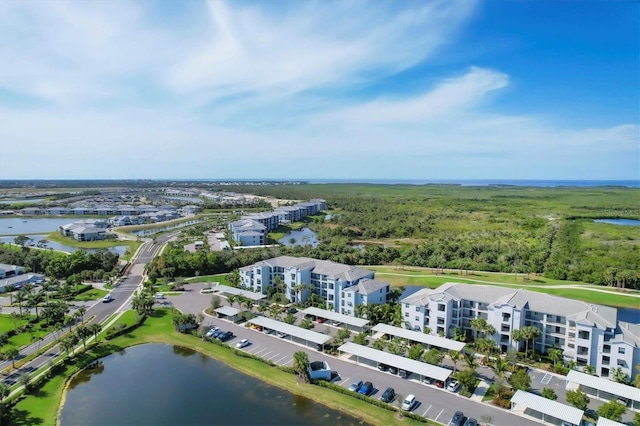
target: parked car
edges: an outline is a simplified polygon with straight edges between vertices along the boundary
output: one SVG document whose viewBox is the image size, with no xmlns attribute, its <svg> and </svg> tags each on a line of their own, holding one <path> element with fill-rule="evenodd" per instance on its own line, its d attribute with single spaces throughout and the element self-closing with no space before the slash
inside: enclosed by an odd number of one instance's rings
<svg viewBox="0 0 640 426">
<path fill-rule="evenodd" d="M 477 426 L 478 424 L 477 420 L 473 418 L 468 418 L 465 422 L 463 426 Z"/>
<path fill-rule="evenodd" d="M 324 318 L 317 318 L 317 323 L 323 323 L 327 320 Z"/>
<path fill-rule="evenodd" d="M 384 392 L 381 397 L 381 401 L 386 402 L 384 403 L 389 403 L 393 401 L 395 397 L 395 391 L 393 388 L 389 387 Z"/>
<path fill-rule="evenodd" d="M 214 334 L 221 329 L 218 328 L 220 327 L 213 327 L 204 335 L 209 338 L 215 337 L 214 336 Z"/>
<path fill-rule="evenodd" d="M 248 339 L 241 339 L 236 345 L 237 348 L 243 348 L 249 345 L 250 343 Z"/>
<path fill-rule="evenodd" d="M 405 399 L 402 404 L 402 409 L 406 411 L 412 411 L 415 406 L 417 402 L 415 395 L 411 394 L 405 398 Z"/>
<path fill-rule="evenodd" d="M 422 382 L 429 385 L 433 385 L 435 380 L 429 377 L 423 377 Z"/>
<path fill-rule="evenodd" d="M 281 332 L 277 332 L 277 336 L 281 338 L 284 338 L 288 336 L 288 334 Z"/>
<path fill-rule="evenodd" d="M 436 380 L 435 383 L 436 387 L 440 388 L 444 388 L 444 381 Z"/>
<path fill-rule="evenodd" d="M 378 363 L 377 369 L 384 372 L 389 370 L 389 366 L 385 364 L 380 363 Z"/>
<path fill-rule="evenodd" d="M 368 396 L 371 394 L 374 389 L 372 382 L 368 381 L 361 386 L 361 387 L 358 392 L 363 395 Z"/>
<path fill-rule="evenodd" d="M 290 314 L 294 314 L 298 312 L 298 310 L 294 307 L 289 307 L 286 311 L 286 313 Z"/>
<path fill-rule="evenodd" d="M 224 342 L 231 339 L 234 336 L 232 332 L 231 331 L 227 331 L 225 332 L 224 332 L 217 337 L 220 341 Z"/>
<path fill-rule="evenodd" d="M 107 294 L 107 295 L 103 297 L 102 302 L 104 303 L 108 303 L 112 301 L 113 300 L 113 296 L 112 298 L 111 294 Z"/>
<path fill-rule="evenodd" d="M 349 388 L 350 391 L 358 392 L 363 384 L 362 380 L 357 380 L 356 382 L 352 383 L 352 384 Z"/>
<path fill-rule="evenodd" d="M 402 369 L 399 369 L 398 372 L 399 376 L 404 379 L 407 379 L 411 374 L 412 373 Z"/>
<path fill-rule="evenodd" d="M 388 371 L 392 374 L 396 374 L 398 373 L 398 369 L 396 367 L 390 366 L 389 367 Z"/>
<path fill-rule="evenodd" d="M 464 417 L 464 413 L 460 411 L 456 411 L 458 412 L 455 412 L 450 422 L 450 426 L 462 426 L 463 424 Z"/>
<path fill-rule="evenodd" d="M 458 382 L 455 380 L 454 380 L 450 382 L 449 383 L 447 386 L 447 390 L 451 392 L 457 392 L 460 386 Z"/>
<path fill-rule="evenodd" d="M 224 331 L 216 327 L 217 328 L 213 333 L 211 337 L 214 338 L 218 338 Z"/>
</svg>

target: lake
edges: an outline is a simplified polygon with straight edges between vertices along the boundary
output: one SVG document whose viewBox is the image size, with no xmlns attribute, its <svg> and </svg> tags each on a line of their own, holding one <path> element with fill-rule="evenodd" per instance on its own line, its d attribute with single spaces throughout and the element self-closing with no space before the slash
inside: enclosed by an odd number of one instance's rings
<svg viewBox="0 0 640 426">
<path fill-rule="evenodd" d="M 41 198 L 39 199 L 2 199 L 0 200 L 0 204 L 8 204 L 6 205 L 13 204 L 20 204 L 37 203 L 45 201 L 46 200 Z"/>
<path fill-rule="evenodd" d="M 79 248 L 79 247 L 70 246 L 56 242 L 56 241 L 47 240 L 46 246 L 55 250 L 64 251 L 70 253 L 74 252 L 78 250 L 84 250 L 90 253 L 95 251 L 96 249 Z M 116 253 L 120 256 L 123 256 L 129 246 L 114 246 L 106 248 L 111 252 Z M 46 239 L 46 235 L 29 235 L 27 236 L 33 240 L 29 244 L 35 247 L 40 240 Z M 16 234 L 11 236 L 0 236 L 0 242 L 8 243 L 13 244 L 16 237 Z"/>
<path fill-rule="evenodd" d="M 640 226 L 640 220 L 626 219 L 595 219 L 592 221 L 599 223 L 604 223 L 617 225 L 628 226 Z"/>
<path fill-rule="evenodd" d="M 19 235 L 47 233 L 58 230 L 60 226 L 71 223 L 82 219 L 78 218 L 33 218 L 29 217 L 25 218 L 21 217 L 17 218 L 13 217 L 11 218 L 0 218 L 0 235 Z"/>
<path fill-rule="evenodd" d="M 60 415 L 60 425 L 159 425 L 291 425 L 295 424 L 316 425 L 349 425 L 364 424 L 360 420 L 262 382 L 252 377 L 239 372 L 212 358 L 179 346 L 155 344 L 149 344 L 132 347 L 102 359 L 99 367 L 81 372 L 71 380 Z"/>
<path fill-rule="evenodd" d="M 305 246 L 309 245 L 315 248 L 319 244 L 316 233 L 308 228 L 303 228 L 297 231 L 292 231 L 284 237 L 277 241 L 284 246 Z"/>
</svg>

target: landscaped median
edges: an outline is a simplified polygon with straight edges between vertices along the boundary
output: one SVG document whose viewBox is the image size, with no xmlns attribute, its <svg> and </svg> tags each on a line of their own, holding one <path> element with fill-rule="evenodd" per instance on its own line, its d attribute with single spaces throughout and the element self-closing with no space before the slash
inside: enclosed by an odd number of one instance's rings
<svg viewBox="0 0 640 426">
<path fill-rule="evenodd" d="M 394 424 L 436 424 L 427 420 L 419 421 L 405 416 L 400 419 L 395 408 L 389 409 L 376 406 L 374 400 L 369 401 L 342 394 L 326 387 L 298 382 L 297 376 L 286 371 L 287 369 L 270 364 L 223 344 L 215 344 L 193 335 L 180 333 L 176 331 L 172 322 L 172 312 L 167 309 L 159 309 L 136 327 L 132 327 L 137 321 L 135 312 L 127 311 L 115 324 L 125 324 L 123 332 L 110 340 L 105 340 L 107 331 L 103 331 L 99 336 L 99 343 L 88 348 L 86 353 L 80 352 L 55 372 L 48 381 L 30 390 L 29 394 L 13 407 L 14 418 L 10 424 L 22 425 L 39 424 L 46 425 L 55 424 L 59 409 L 63 404 L 64 387 L 70 377 L 94 360 L 122 350 L 130 346 L 148 343 L 164 343 L 188 347 L 223 362 L 241 372 L 252 376 L 297 395 L 311 399 L 317 402 L 361 419 L 368 423 L 385 425 Z"/>
</svg>

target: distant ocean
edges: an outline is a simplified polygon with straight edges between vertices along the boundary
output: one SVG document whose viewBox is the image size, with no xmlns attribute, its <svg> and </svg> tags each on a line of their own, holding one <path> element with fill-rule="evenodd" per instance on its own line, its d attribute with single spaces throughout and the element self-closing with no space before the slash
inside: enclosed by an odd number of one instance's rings
<svg viewBox="0 0 640 426">
<path fill-rule="evenodd" d="M 505 180 L 497 179 L 463 180 L 413 179 L 313 179 L 301 180 L 313 184 L 352 183 L 390 185 L 426 185 L 430 184 L 439 185 L 447 184 L 451 185 L 472 186 L 511 186 L 534 187 L 603 187 L 607 186 L 628 187 L 640 187 L 640 180 Z"/>
</svg>

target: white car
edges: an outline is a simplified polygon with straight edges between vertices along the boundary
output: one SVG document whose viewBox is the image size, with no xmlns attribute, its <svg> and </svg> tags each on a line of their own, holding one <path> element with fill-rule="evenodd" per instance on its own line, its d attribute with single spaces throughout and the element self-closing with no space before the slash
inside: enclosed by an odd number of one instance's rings
<svg viewBox="0 0 640 426">
<path fill-rule="evenodd" d="M 206 333 L 206 337 L 208 337 L 210 338 L 214 336 L 215 332 L 219 330 L 219 327 L 213 327 Z"/>
<path fill-rule="evenodd" d="M 450 382 L 449 383 L 447 386 L 447 390 L 451 392 L 457 392 L 460 386 L 458 382 L 455 380 L 454 380 Z"/>
<path fill-rule="evenodd" d="M 413 409 L 417 402 L 415 395 L 411 394 L 410 393 L 404 400 L 402 404 L 402 409 L 406 411 L 410 411 Z"/>
<path fill-rule="evenodd" d="M 237 341 L 236 347 L 239 348 L 243 348 L 249 345 L 250 343 L 248 339 L 243 339 L 238 342 Z"/>
</svg>

